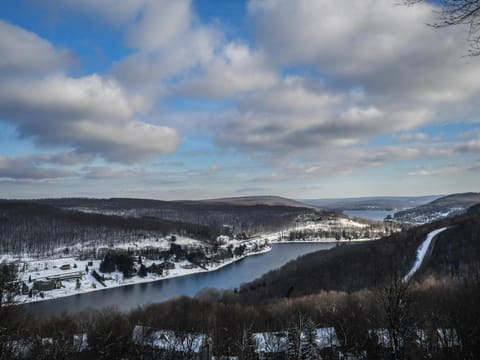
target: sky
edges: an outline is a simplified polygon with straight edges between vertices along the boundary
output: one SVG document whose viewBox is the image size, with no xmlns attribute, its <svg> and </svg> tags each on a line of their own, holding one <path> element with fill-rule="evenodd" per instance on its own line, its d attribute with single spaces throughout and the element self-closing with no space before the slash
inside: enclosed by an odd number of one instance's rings
<svg viewBox="0 0 480 360">
<path fill-rule="evenodd" d="M 20 0 L 5 2 L 0 10 L 0 198 L 89 197 L 133 197 L 171 200 L 256 195 L 279 195 L 297 199 L 369 196 L 444 194 L 480 190 L 480 57 L 469 57 L 468 30 L 460 26 L 436 29 L 426 25 L 435 22 L 435 3 L 421 3 L 414 6 L 401 6 L 397 0 L 101 0 Z"/>
</svg>

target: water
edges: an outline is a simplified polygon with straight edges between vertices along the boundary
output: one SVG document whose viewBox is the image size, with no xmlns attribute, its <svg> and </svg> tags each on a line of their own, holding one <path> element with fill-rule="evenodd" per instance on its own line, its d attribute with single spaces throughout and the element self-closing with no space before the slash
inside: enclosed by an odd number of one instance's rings
<svg viewBox="0 0 480 360">
<path fill-rule="evenodd" d="M 114 306 L 121 310 L 128 310 L 140 306 L 163 301 L 184 295 L 193 296 L 199 291 L 204 288 L 229 289 L 238 287 L 243 283 L 251 281 L 267 272 L 278 268 L 301 255 L 320 250 L 326 250 L 336 245 L 332 243 L 297 243 L 293 244 L 274 244 L 272 250 L 267 253 L 248 257 L 213 272 L 202 273 L 147 283 L 131 285 L 82 294 L 41 302 L 22 305 L 25 310 L 40 314 L 59 314 L 66 311 L 77 312 L 88 308 L 99 309 L 109 306 Z"/>
<path fill-rule="evenodd" d="M 384 219 L 387 215 L 393 215 L 397 210 L 345 210 L 342 212 L 350 217 L 358 217 L 373 220 L 379 221 L 383 221 Z"/>
</svg>

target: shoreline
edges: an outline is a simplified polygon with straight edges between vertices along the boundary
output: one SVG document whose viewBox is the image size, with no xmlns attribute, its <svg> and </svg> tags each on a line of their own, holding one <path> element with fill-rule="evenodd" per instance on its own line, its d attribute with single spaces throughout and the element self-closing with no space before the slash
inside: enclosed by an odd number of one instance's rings
<svg viewBox="0 0 480 360">
<path fill-rule="evenodd" d="M 42 298 L 37 296 L 31 298 L 20 295 L 23 299 L 12 303 L 7 306 L 19 306 L 41 302 L 49 301 L 72 296 L 107 290 L 112 288 L 132 286 L 139 284 L 151 283 L 171 279 L 208 272 L 214 272 L 250 256 L 262 255 L 271 251 L 274 244 L 284 245 L 285 244 L 336 244 L 371 241 L 379 240 L 377 239 L 358 239 L 352 240 L 318 239 L 313 240 L 293 241 L 269 240 L 270 245 L 259 251 L 247 253 L 241 256 L 230 259 L 222 263 L 218 263 L 217 266 L 212 266 L 205 269 L 200 268 L 190 269 L 177 268 L 173 274 L 169 274 L 159 277 L 151 275 L 148 277 L 143 278 L 136 276 L 121 282 L 110 282 L 107 287 L 101 287 L 99 286 L 95 288 L 91 287 L 71 290 L 71 292 L 56 294 Z M 86 277 L 92 276 L 89 274 L 85 274 Z"/>
<path fill-rule="evenodd" d="M 213 266 L 206 269 L 206 270 L 199 267 L 195 269 L 186 269 L 180 273 L 153 278 L 141 278 L 137 276 L 134 278 L 129 278 L 126 282 L 109 284 L 109 286 L 84 289 L 70 293 L 64 294 L 56 294 L 55 296 L 43 298 L 37 297 L 28 298 L 23 301 L 16 301 L 6 306 L 20 306 L 34 303 L 54 300 L 58 299 L 100 291 L 103 291 L 114 288 L 132 286 L 139 284 L 149 283 L 182 277 L 192 275 L 216 271 L 250 256 L 262 255 L 271 251 L 273 247 L 269 246 L 259 251 L 253 252 L 237 257 L 235 257 L 227 261 L 218 264 L 218 266 Z M 134 281 L 128 281 L 132 279 Z"/>
</svg>

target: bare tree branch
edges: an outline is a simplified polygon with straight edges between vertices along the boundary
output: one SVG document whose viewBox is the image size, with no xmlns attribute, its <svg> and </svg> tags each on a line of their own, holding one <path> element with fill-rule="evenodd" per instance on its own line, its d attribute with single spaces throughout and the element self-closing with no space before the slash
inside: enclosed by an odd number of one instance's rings
<svg viewBox="0 0 480 360">
<path fill-rule="evenodd" d="M 471 44 L 469 55 L 474 56 L 480 56 L 480 0 L 441 0 L 439 3 L 439 11 L 437 12 L 438 22 L 429 25 L 438 28 L 459 25 L 468 25 L 468 39 Z M 404 0 L 405 5 L 413 5 L 426 1 L 424 0 Z"/>
</svg>

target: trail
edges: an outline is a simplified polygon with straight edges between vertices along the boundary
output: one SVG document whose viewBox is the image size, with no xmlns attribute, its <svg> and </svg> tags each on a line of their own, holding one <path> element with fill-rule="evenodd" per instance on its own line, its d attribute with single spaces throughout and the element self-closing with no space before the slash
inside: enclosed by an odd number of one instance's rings
<svg viewBox="0 0 480 360">
<path fill-rule="evenodd" d="M 404 276 L 403 281 L 405 282 L 409 281 L 419 268 L 422 264 L 433 239 L 440 233 L 447 229 L 446 227 L 429 232 L 426 238 L 420 246 L 417 251 L 417 255 L 416 260 L 414 264 L 408 273 Z"/>
</svg>

